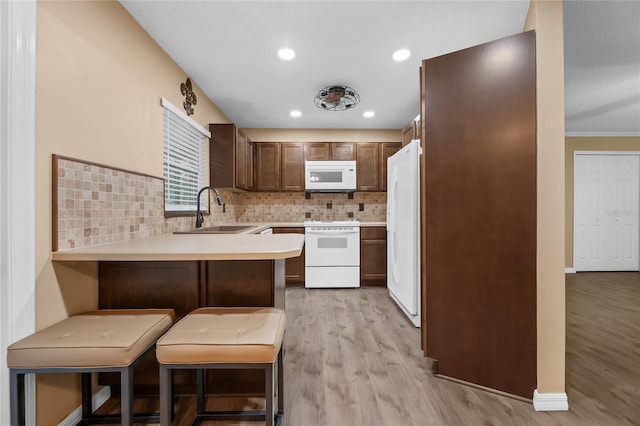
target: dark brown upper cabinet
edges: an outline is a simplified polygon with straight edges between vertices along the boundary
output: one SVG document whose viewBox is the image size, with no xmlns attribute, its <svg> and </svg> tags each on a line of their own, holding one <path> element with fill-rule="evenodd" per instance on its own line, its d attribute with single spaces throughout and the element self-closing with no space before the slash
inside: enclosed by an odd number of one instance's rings
<svg viewBox="0 0 640 426">
<path fill-rule="evenodd" d="M 379 182 L 379 191 L 387 191 L 387 159 L 401 149 L 403 145 L 398 142 L 385 142 L 380 144 L 381 156 L 380 155 L 381 165 L 380 171 L 381 170 Z"/>
<path fill-rule="evenodd" d="M 356 160 L 356 143 L 352 142 L 307 142 L 305 145 L 305 160 L 310 161 L 344 160 Z"/>
<path fill-rule="evenodd" d="M 357 190 L 362 191 L 386 191 L 386 182 L 387 158 L 397 152 L 401 147 L 401 143 L 397 142 L 389 143 L 368 142 L 366 143 L 358 143 L 356 151 L 357 171 Z"/>
<path fill-rule="evenodd" d="M 331 155 L 330 150 L 330 143 L 326 142 L 309 142 L 305 144 L 305 161 L 318 161 L 329 160 Z"/>
<path fill-rule="evenodd" d="M 335 142 L 330 144 L 331 150 L 331 156 L 330 160 L 356 160 L 356 144 L 352 142 Z"/>
<path fill-rule="evenodd" d="M 254 144 L 256 162 L 255 163 L 255 191 L 276 192 L 280 191 L 281 165 L 281 144 L 276 142 L 259 142 Z"/>
<path fill-rule="evenodd" d="M 408 144 L 414 139 L 420 139 L 420 121 L 413 120 L 402 130 L 402 145 L 403 147 Z"/>
<path fill-rule="evenodd" d="M 280 191 L 288 191 L 301 192 L 305 190 L 304 173 L 304 149 L 305 147 L 303 143 L 281 143 L 280 151 L 281 157 L 281 180 Z"/>
<path fill-rule="evenodd" d="M 211 133 L 210 152 L 210 184 L 217 188 L 252 190 L 253 186 L 254 155 L 252 142 L 237 126 L 231 123 L 209 124 L 209 129 Z"/>
</svg>

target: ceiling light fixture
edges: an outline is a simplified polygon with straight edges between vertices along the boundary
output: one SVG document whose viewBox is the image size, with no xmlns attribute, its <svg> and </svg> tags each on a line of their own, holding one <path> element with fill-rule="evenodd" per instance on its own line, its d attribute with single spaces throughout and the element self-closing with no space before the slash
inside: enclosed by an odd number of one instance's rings
<svg viewBox="0 0 640 426">
<path fill-rule="evenodd" d="M 351 109 L 359 103 L 360 97 L 358 93 L 351 87 L 344 85 L 332 85 L 324 88 L 319 91 L 314 99 L 314 102 L 317 107 L 324 110 L 333 111 L 339 111 Z"/>
<path fill-rule="evenodd" d="M 283 48 L 278 51 L 278 55 L 281 59 L 286 60 L 292 60 L 295 56 L 295 51 L 289 48 Z"/>
<path fill-rule="evenodd" d="M 363 117 L 367 118 L 371 118 L 375 116 L 375 112 L 373 111 L 366 111 L 363 113 Z"/>
<path fill-rule="evenodd" d="M 296 118 L 302 116 L 301 111 L 297 110 L 293 110 L 290 112 L 290 116 Z"/>
<path fill-rule="evenodd" d="M 411 54 L 410 50 L 406 49 L 400 49 L 396 51 L 395 51 L 392 56 L 395 61 L 400 62 L 405 60 L 409 58 Z"/>
</svg>

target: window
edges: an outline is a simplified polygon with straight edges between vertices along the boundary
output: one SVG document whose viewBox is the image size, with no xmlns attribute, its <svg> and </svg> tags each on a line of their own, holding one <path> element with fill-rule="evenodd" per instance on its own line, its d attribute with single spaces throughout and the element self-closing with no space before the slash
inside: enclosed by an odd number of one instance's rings
<svg viewBox="0 0 640 426">
<path fill-rule="evenodd" d="M 165 204 L 165 212 L 196 212 L 196 199 L 199 189 L 208 184 L 208 178 L 206 139 L 211 136 L 209 132 L 165 99 L 162 97 L 163 115 L 164 154 Z"/>
</svg>

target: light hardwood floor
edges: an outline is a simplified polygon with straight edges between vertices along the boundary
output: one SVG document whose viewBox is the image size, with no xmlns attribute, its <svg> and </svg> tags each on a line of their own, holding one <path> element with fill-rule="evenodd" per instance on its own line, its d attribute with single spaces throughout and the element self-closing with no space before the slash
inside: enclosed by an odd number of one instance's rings
<svg viewBox="0 0 640 426">
<path fill-rule="evenodd" d="M 329 426 L 352 425 L 358 426 L 463 425 L 560 425 L 564 426 L 603 425 L 640 425 L 640 273 L 630 273 L 583 273 L 567 275 L 567 391 L 570 408 L 569 412 L 535 412 L 531 404 L 433 377 L 431 373 L 431 361 L 423 357 L 420 348 L 419 331 L 412 326 L 390 299 L 385 288 L 365 288 L 345 290 L 307 290 L 303 288 L 286 289 L 288 326 L 286 339 L 285 382 L 285 426 Z M 261 407 L 261 399 L 232 398 L 224 401 L 209 401 L 221 408 Z M 193 398 L 184 398 L 179 401 L 176 425 L 192 424 Z M 255 425 L 261 422 L 202 422 L 214 425 Z M 138 408 L 155 409 L 155 402 L 137 401 Z M 115 398 L 107 404 L 117 406 Z"/>
</svg>

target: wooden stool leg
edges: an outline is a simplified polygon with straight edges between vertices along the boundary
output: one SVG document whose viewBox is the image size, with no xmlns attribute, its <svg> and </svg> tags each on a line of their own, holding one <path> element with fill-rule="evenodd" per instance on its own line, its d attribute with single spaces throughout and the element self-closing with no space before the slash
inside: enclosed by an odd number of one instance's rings
<svg viewBox="0 0 640 426">
<path fill-rule="evenodd" d="M 10 421 L 11 426 L 25 426 L 25 406 L 24 402 L 25 394 L 24 384 L 25 380 L 25 373 L 19 373 L 12 369 L 10 369 Z"/>
</svg>

